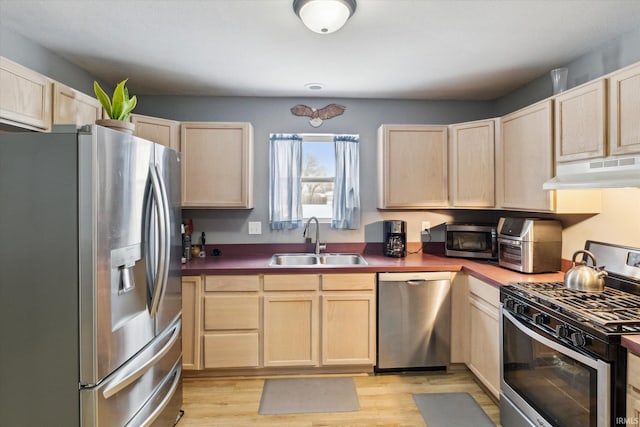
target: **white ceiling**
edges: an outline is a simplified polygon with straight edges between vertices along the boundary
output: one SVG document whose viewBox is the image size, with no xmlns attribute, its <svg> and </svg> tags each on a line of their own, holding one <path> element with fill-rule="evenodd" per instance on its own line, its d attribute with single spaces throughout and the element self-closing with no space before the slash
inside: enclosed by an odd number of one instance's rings
<svg viewBox="0 0 640 427">
<path fill-rule="evenodd" d="M 184 94 L 230 96 L 264 96 L 435 99 L 492 99 L 508 93 L 554 68 L 565 64 L 596 47 L 640 26 L 640 0 L 359 0 L 355 15 L 336 33 L 321 36 L 306 29 L 293 11 L 291 0 L 0 0 L 0 23 L 66 58 L 100 79 L 112 84 L 128 76 L 131 94 Z M 311 91 L 303 86 L 311 82 L 320 82 L 326 85 L 322 91 Z"/>
</svg>

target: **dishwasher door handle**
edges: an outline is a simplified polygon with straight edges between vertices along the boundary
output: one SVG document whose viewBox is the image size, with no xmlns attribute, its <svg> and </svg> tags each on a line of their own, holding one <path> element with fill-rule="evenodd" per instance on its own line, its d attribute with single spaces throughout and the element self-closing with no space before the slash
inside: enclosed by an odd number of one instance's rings
<svg viewBox="0 0 640 427">
<path fill-rule="evenodd" d="M 428 282 L 430 280 L 422 279 L 414 279 L 412 280 L 407 280 L 405 283 L 412 286 L 416 286 L 421 285 Z"/>
</svg>

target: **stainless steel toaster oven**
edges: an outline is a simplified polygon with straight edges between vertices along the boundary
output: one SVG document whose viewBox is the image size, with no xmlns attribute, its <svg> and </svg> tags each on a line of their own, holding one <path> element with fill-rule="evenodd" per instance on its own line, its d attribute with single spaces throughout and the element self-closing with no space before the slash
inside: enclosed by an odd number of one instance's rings
<svg viewBox="0 0 640 427">
<path fill-rule="evenodd" d="M 504 217 L 499 219 L 497 230 L 498 252 L 498 264 L 503 267 L 526 273 L 558 272 L 561 267 L 562 233 L 562 227 L 559 221 L 550 219 L 532 218 L 516 218 Z"/>
</svg>

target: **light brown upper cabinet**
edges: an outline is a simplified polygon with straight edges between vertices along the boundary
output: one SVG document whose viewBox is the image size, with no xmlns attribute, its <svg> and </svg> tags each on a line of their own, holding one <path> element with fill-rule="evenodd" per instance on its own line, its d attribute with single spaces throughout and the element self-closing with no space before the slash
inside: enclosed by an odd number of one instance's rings
<svg viewBox="0 0 640 427">
<path fill-rule="evenodd" d="M 609 78 L 609 146 L 610 154 L 623 154 L 640 153 L 640 63 L 611 74 Z"/>
<path fill-rule="evenodd" d="M 53 124 L 74 124 L 80 126 L 88 124 L 94 124 L 96 120 L 102 118 L 102 108 L 100 102 L 95 98 L 78 91 L 70 87 L 58 82 L 53 82 Z"/>
<path fill-rule="evenodd" d="M 448 206 L 447 146 L 448 130 L 447 126 L 429 125 L 382 125 L 378 130 L 378 209 L 404 209 L 443 208 Z"/>
<path fill-rule="evenodd" d="M 450 158 L 451 178 L 451 198 L 453 207 L 478 208 L 495 208 L 495 163 L 494 156 L 495 134 L 495 120 L 491 119 L 451 125 L 450 129 L 451 133 Z"/>
<path fill-rule="evenodd" d="M 52 104 L 52 82 L 46 77 L 34 71 L 22 66 L 3 57 L 0 57 L 0 123 L 40 131 L 50 131 L 52 122 L 51 108 Z"/>
<path fill-rule="evenodd" d="M 553 151 L 553 104 L 551 99 L 547 99 L 502 117 L 500 121 L 500 135 L 498 139 L 496 160 L 498 173 L 496 180 L 500 204 L 503 209 L 542 212 L 567 213 L 599 213 L 602 208 L 602 196 L 600 190 L 564 190 L 550 191 L 542 189 L 543 183 L 554 176 Z"/>
<path fill-rule="evenodd" d="M 166 119 L 147 116 L 136 114 L 130 114 L 131 122 L 135 124 L 135 129 L 134 134 L 139 137 L 158 143 L 164 146 L 180 152 L 180 122 Z"/>
<path fill-rule="evenodd" d="M 186 208 L 253 208 L 252 180 L 253 160 L 253 129 L 251 123 L 184 122 L 181 126 L 182 188 L 182 206 Z"/>
<path fill-rule="evenodd" d="M 557 162 L 563 162 L 603 157 L 605 155 L 606 133 L 606 79 L 599 79 L 567 91 L 555 97 L 555 153 Z"/>
<path fill-rule="evenodd" d="M 501 121 L 501 139 L 498 165 L 501 172 L 499 178 L 502 189 L 502 207 L 506 208 L 539 211 L 553 211 L 553 192 L 542 190 L 543 183 L 553 177 L 554 170 L 553 159 L 553 127 L 552 104 L 551 100 L 544 100 L 502 117 Z"/>
</svg>

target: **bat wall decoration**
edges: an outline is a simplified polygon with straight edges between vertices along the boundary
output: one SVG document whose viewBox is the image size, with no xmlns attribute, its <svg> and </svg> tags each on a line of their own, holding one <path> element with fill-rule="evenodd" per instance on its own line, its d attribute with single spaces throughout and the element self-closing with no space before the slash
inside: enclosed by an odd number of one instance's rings
<svg viewBox="0 0 640 427">
<path fill-rule="evenodd" d="M 310 117 L 309 123 L 313 127 L 319 127 L 323 121 L 343 114 L 346 109 L 345 106 L 337 104 L 331 104 L 319 109 L 312 108 L 301 104 L 299 104 L 291 108 L 292 115 L 301 116 L 305 116 Z"/>
</svg>

